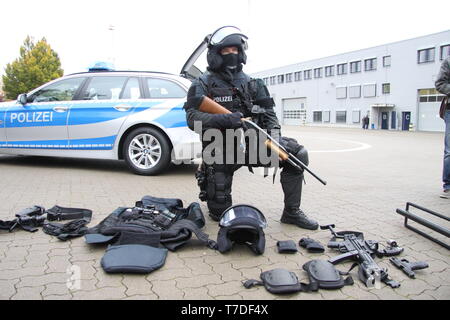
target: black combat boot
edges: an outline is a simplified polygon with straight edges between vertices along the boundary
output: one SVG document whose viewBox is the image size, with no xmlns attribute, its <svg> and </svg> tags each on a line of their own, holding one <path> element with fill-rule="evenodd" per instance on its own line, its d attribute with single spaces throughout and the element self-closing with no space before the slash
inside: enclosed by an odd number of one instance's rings
<svg viewBox="0 0 450 320">
<path fill-rule="evenodd" d="M 281 174 L 281 182 L 284 194 L 284 199 L 285 207 L 280 221 L 283 223 L 297 225 L 298 227 L 312 230 L 316 230 L 318 227 L 318 223 L 314 220 L 308 218 L 304 212 L 300 209 L 303 177 L 303 173 L 296 170 L 286 165 Z"/>
<path fill-rule="evenodd" d="M 317 221 L 314 220 L 307 217 L 305 213 L 300 209 L 299 208 L 295 209 L 291 209 L 289 210 L 285 208 L 283 212 L 282 216 L 280 220 L 283 223 L 289 224 L 293 224 L 301 228 L 312 230 L 314 230 L 318 229 L 318 225 Z"/>
</svg>

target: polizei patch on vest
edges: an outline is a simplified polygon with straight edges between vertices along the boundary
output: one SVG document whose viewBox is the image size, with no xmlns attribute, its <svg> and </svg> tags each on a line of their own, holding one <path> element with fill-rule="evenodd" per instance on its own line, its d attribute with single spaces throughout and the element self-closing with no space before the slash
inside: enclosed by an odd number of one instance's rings
<svg viewBox="0 0 450 320">
<path fill-rule="evenodd" d="M 187 307 L 182 307 L 181 314 L 184 315 L 208 315 L 210 318 L 213 317 L 215 311 L 215 307 L 208 307 L 194 306 L 190 304 L 189 303 Z"/>
<path fill-rule="evenodd" d="M 222 96 L 218 97 L 214 97 L 213 100 L 218 103 L 231 102 L 233 101 L 233 97 L 231 96 Z"/>
</svg>

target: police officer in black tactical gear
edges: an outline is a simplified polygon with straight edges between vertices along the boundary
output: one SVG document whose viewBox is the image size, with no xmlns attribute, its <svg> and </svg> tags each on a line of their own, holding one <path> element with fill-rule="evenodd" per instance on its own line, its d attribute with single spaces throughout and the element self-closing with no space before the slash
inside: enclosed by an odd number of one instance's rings
<svg viewBox="0 0 450 320">
<path fill-rule="evenodd" d="M 308 152 L 293 139 L 280 136 L 280 126 L 274 110 L 274 103 L 264 82 L 260 79 L 252 79 L 241 70 L 246 62 L 247 37 L 236 27 L 227 26 L 218 29 L 213 34 L 206 37 L 208 44 L 207 60 L 208 64 L 207 71 L 199 79 L 194 81 L 189 89 L 185 108 L 189 129 L 194 130 L 195 122 L 201 122 L 203 131 L 212 128 L 223 130 L 243 128 L 242 117 L 251 117 L 261 127 L 267 130 L 270 135 L 305 164 L 308 165 Z M 207 202 L 211 218 L 218 222 L 223 211 L 232 205 L 231 187 L 234 172 L 242 166 L 238 164 L 217 163 L 207 164 L 204 161 L 196 175 L 201 190 L 200 199 Z M 300 208 L 303 177 L 303 170 L 295 167 L 282 160 L 278 165 L 283 168 L 281 175 L 281 182 L 284 195 L 284 208 L 281 219 L 282 223 L 293 224 L 299 227 L 314 230 L 318 228 L 318 223 L 307 217 Z M 228 114 L 212 114 L 199 111 L 199 101 L 205 95 L 232 112 Z M 203 152 L 210 142 L 203 139 Z"/>
</svg>

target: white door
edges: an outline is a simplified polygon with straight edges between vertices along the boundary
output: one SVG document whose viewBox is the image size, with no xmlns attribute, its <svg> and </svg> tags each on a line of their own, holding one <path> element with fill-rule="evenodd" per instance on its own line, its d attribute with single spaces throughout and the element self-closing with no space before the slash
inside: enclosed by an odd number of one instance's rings
<svg viewBox="0 0 450 320">
<path fill-rule="evenodd" d="M 306 98 L 296 98 L 292 99 L 282 99 L 283 109 L 283 125 L 301 125 L 305 124 L 306 120 Z"/>
<path fill-rule="evenodd" d="M 440 102 L 419 102 L 418 127 L 418 131 L 428 131 L 445 132 L 445 124 L 443 120 L 439 116 Z"/>
</svg>

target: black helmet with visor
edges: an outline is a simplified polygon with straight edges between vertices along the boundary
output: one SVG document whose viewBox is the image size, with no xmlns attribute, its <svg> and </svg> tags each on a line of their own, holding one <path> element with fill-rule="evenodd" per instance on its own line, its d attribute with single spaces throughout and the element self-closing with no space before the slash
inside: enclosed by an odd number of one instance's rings
<svg viewBox="0 0 450 320">
<path fill-rule="evenodd" d="M 212 34 L 207 36 L 205 40 L 206 40 L 208 44 L 208 49 L 207 60 L 210 70 L 216 71 L 221 68 L 223 63 L 223 59 L 220 52 L 223 48 L 228 47 L 236 46 L 239 52 L 238 55 L 238 63 L 241 65 L 246 63 L 247 55 L 246 57 L 245 51 L 248 47 L 247 41 L 248 37 L 242 33 L 240 29 L 234 26 L 225 26 L 216 30 Z"/>
</svg>

